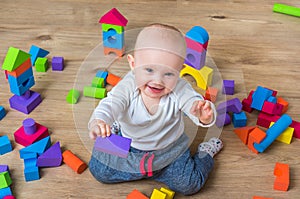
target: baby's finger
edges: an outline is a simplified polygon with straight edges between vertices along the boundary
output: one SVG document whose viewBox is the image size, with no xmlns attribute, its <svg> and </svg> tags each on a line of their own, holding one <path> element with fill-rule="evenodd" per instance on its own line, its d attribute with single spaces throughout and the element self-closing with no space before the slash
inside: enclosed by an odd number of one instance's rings
<svg viewBox="0 0 300 199">
<path fill-rule="evenodd" d="M 105 125 L 106 129 L 106 136 L 110 136 L 111 135 L 110 126 L 109 125 Z"/>
<path fill-rule="evenodd" d="M 103 138 L 106 137 L 106 128 L 104 124 L 98 124 L 98 125 L 100 129 L 100 134 Z"/>
<path fill-rule="evenodd" d="M 205 101 L 203 100 L 199 100 L 198 102 L 197 109 L 201 109 L 201 108 L 205 103 Z"/>
<path fill-rule="evenodd" d="M 202 109 L 206 110 L 211 109 L 210 103 L 207 101 L 205 101 L 204 108 Z"/>
</svg>

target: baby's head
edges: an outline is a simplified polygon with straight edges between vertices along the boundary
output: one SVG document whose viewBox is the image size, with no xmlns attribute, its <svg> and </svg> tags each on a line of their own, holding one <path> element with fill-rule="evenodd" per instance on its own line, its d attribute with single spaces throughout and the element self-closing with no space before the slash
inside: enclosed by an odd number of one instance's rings
<svg viewBox="0 0 300 199">
<path fill-rule="evenodd" d="M 186 50 L 186 44 L 182 33 L 174 27 L 162 24 L 153 24 L 143 29 L 138 35 L 133 56 L 128 54 L 128 62 L 135 75 L 136 83 L 139 89 L 150 97 L 159 98 L 171 92 L 176 85 L 181 70 L 183 66 Z"/>
</svg>

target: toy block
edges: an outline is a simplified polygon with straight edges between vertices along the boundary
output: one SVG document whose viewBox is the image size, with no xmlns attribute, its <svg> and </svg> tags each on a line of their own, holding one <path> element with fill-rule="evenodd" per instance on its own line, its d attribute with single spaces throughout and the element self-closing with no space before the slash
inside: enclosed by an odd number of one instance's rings
<svg viewBox="0 0 300 199">
<path fill-rule="evenodd" d="M 199 70 L 199 71 L 202 78 L 206 84 L 206 88 L 212 84 L 213 73 L 213 69 L 209 67 L 205 66 L 203 67 Z"/>
<path fill-rule="evenodd" d="M 175 192 L 169 189 L 162 187 L 161 186 L 160 191 L 166 194 L 166 196 L 167 194 L 166 199 L 173 199 L 175 194 Z"/>
<path fill-rule="evenodd" d="M 251 108 L 253 108 L 257 110 L 261 111 L 263 106 L 264 102 L 265 101 L 271 96 L 273 92 L 270 90 L 266 88 L 264 88 L 260 86 L 259 85 L 253 94 L 252 97 L 252 101 Z"/>
<path fill-rule="evenodd" d="M 43 57 L 38 57 L 35 62 L 35 67 L 37 72 L 46 72 L 48 69 L 48 59 L 45 57 L 41 58 Z"/>
<path fill-rule="evenodd" d="M 0 173 L 7 171 L 9 172 L 9 168 L 8 165 L 0 165 Z"/>
<path fill-rule="evenodd" d="M 10 141 L 7 135 L 3 135 L 5 136 L 0 136 L 0 155 L 2 155 L 12 151 L 12 146 Z"/>
<path fill-rule="evenodd" d="M 9 187 L 5 187 L 7 188 L 0 189 L 0 198 L 3 199 L 1 198 L 5 199 L 3 198 L 10 195 L 12 195 L 11 188 Z"/>
<path fill-rule="evenodd" d="M 212 101 L 210 102 L 215 102 L 217 100 L 218 90 L 217 88 L 209 87 L 208 87 L 206 91 L 205 96 L 206 99 Z"/>
<path fill-rule="evenodd" d="M 6 116 L 6 112 L 4 107 L 2 106 L 0 106 L 0 121 Z"/>
<path fill-rule="evenodd" d="M 253 199 L 271 199 L 273 198 L 269 198 L 258 196 L 253 196 Z"/>
<path fill-rule="evenodd" d="M 160 191 L 161 190 L 155 189 L 154 189 L 151 195 L 150 199 L 166 199 L 167 198 L 167 194 Z"/>
<path fill-rule="evenodd" d="M 220 113 L 230 112 L 235 113 L 240 113 L 242 110 L 242 105 L 239 99 L 238 98 L 234 98 L 229 100 L 228 100 L 221 103 L 217 106 L 217 112 Z"/>
<path fill-rule="evenodd" d="M 34 45 L 32 45 L 29 51 L 29 53 L 31 56 L 31 64 L 34 65 L 36 61 L 37 58 L 40 57 L 42 58 L 48 55 L 49 53 L 50 52 Z"/>
<path fill-rule="evenodd" d="M 246 112 L 250 113 L 254 110 L 251 108 L 251 104 L 253 102 L 249 99 L 246 98 L 242 100 L 242 110 L 246 111 Z"/>
<path fill-rule="evenodd" d="M 273 96 L 270 96 L 267 100 L 268 102 L 275 103 L 276 105 L 277 101 L 277 98 Z"/>
<path fill-rule="evenodd" d="M 118 34 L 120 34 L 124 32 L 124 28 L 125 27 L 111 24 L 102 23 L 102 32 L 106 32 L 112 29 L 113 30 Z"/>
<path fill-rule="evenodd" d="M 33 152 L 22 152 L 24 153 L 20 153 L 20 158 L 25 160 L 26 159 L 30 159 L 34 158 L 37 159 L 38 155 L 37 153 Z"/>
<path fill-rule="evenodd" d="M 263 106 L 261 111 L 265 113 L 273 115 L 275 114 L 276 104 L 273 103 L 268 101 L 264 101 Z"/>
<path fill-rule="evenodd" d="M 234 86 L 235 88 L 234 80 L 223 80 L 222 93 L 228 95 L 233 95 L 234 93 Z"/>
<path fill-rule="evenodd" d="M 248 139 L 249 135 L 254 128 L 256 128 L 256 126 L 245 126 L 247 127 L 243 127 L 234 129 L 235 134 L 239 137 L 244 144 L 247 145 L 248 141 Z"/>
<path fill-rule="evenodd" d="M 14 135 L 16 143 L 18 143 L 26 147 L 40 140 L 49 136 L 48 130 L 49 129 L 43 126 L 38 123 L 36 123 L 36 131 L 34 134 L 30 135 L 26 135 L 25 130 L 24 132 L 24 128 L 22 125 L 14 134 Z"/>
<path fill-rule="evenodd" d="M 99 99 L 102 99 L 106 97 L 107 93 L 107 92 L 106 88 L 98 88 L 89 86 L 85 86 L 84 89 L 83 95 L 87 97 L 91 97 Z"/>
<path fill-rule="evenodd" d="M 8 51 L 4 60 L 2 67 L 3 70 L 6 70 L 10 72 L 13 71 L 26 61 L 26 60 L 30 58 L 31 55 L 25 52 L 13 47 L 9 47 Z"/>
<path fill-rule="evenodd" d="M 62 161 L 62 154 L 59 141 L 57 143 L 53 145 L 46 151 L 38 157 L 37 162 L 37 166 L 40 167 L 57 167 L 61 165 Z"/>
<path fill-rule="evenodd" d="M 254 91 L 255 90 L 251 90 L 248 95 L 247 98 L 248 99 L 252 102 L 252 98 Z"/>
<path fill-rule="evenodd" d="M 292 125 L 291 123 L 290 127 L 294 128 L 294 132 L 293 137 L 298 138 L 300 138 L 300 122 L 294 121 L 293 119 Z"/>
<path fill-rule="evenodd" d="M 107 55 L 111 53 L 115 53 L 118 57 L 122 57 L 125 52 L 125 46 L 121 49 L 112 48 L 106 47 L 104 45 L 104 54 Z"/>
<path fill-rule="evenodd" d="M 24 148 L 19 151 L 20 155 L 22 156 L 23 154 L 30 153 L 37 153 L 39 155 L 43 154 L 50 146 L 51 145 L 51 141 L 50 136 L 48 136 L 44 138 Z"/>
<path fill-rule="evenodd" d="M 274 170 L 274 174 L 276 177 L 273 188 L 276 190 L 285 191 L 287 191 L 289 186 L 290 177 L 289 170 L 289 165 L 287 164 L 276 162 L 276 164 Z"/>
<path fill-rule="evenodd" d="M 3 198 L 4 199 L 15 199 L 15 197 L 11 195 L 8 195 Z"/>
<path fill-rule="evenodd" d="M 199 70 L 205 65 L 206 57 L 206 50 L 199 52 L 195 50 L 188 48 L 187 47 L 186 52 L 185 63 L 190 66 L 191 66 L 196 69 Z"/>
<path fill-rule="evenodd" d="M 266 136 L 266 133 L 257 127 L 253 129 L 250 133 L 248 139 L 248 143 L 247 145 L 250 150 L 257 154 L 258 154 L 258 152 L 254 146 L 255 143 L 261 143 Z"/>
<path fill-rule="evenodd" d="M 10 72 L 11 71 L 7 71 L 7 74 L 15 77 L 18 77 L 30 68 L 32 67 L 30 58 L 29 58 L 18 67 L 14 70 Z"/>
<path fill-rule="evenodd" d="M 124 33 L 118 34 L 117 33 L 114 29 L 110 29 L 110 30 L 106 32 L 102 32 L 103 44 L 104 47 L 106 47 L 118 49 L 120 50 L 123 49 L 124 45 Z"/>
<path fill-rule="evenodd" d="M 125 158 L 127 157 L 130 148 L 131 140 L 131 139 L 120 136 L 118 135 L 112 134 L 108 137 L 103 138 L 101 137 L 97 137 L 94 147 L 96 150 L 104 152 L 110 154 Z"/>
<path fill-rule="evenodd" d="M 270 127 L 266 132 L 267 135 L 266 138 L 259 143 L 254 143 L 254 148 L 259 152 L 264 152 L 267 147 L 269 147 L 278 136 L 283 133 L 283 132 L 292 122 L 291 116 L 284 114 L 275 122 L 275 124 Z"/>
<path fill-rule="evenodd" d="M 25 170 L 27 168 L 36 167 L 37 162 L 37 158 L 27 158 L 29 159 L 24 159 L 24 164 Z"/>
<path fill-rule="evenodd" d="M 77 103 L 80 96 L 80 92 L 79 91 L 75 89 L 71 89 L 68 93 L 67 98 L 66 96 L 66 101 L 70 104 L 75 104 Z"/>
<path fill-rule="evenodd" d="M 26 118 L 28 119 L 23 120 L 23 125 L 25 134 L 27 135 L 31 135 L 35 133 L 36 131 L 36 125 L 35 120 L 31 118 Z"/>
<path fill-rule="evenodd" d="M 122 78 L 113 74 L 109 73 L 106 80 L 108 84 L 113 85 L 111 86 L 115 86 L 119 83 L 118 82 L 122 80 Z"/>
<path fill-rule="evenodd" d="M 24 174 L 25 180 L 26 182 L 30 181 L 39 180 L 40 178 L 39 168 L 35 166 L 31 167 L 28 167 L 24 169 Z"/>
<path fill-rule="evenodd" d="M 189 48 L 199 52 L 204 52 L 202 51 L 207 50 L 207 46 L 208 42 L 207 42 L 204 44 L 199 43 L 187 37 L 185 37 L 186 44 L 187 48 Z"/>
<path fill-rule="evenodd" d="M 105 81 L 106 83 L 106 79 L 108 75 L 108 73 L 109 72 L 105 71 L 98 70 L 96 74 L 96 77 L 101 78 L 103 78 Z"/>
<path fill-rule="evenodd" d="M 275 122 L 276 121 L 281 117 L 276 115 L 270 115 L 262 112 L 261 111 L 258 115 L 257 123 L 255 123 L 259 126 L 266 127 L 264 128 L 269 128 L 271 122 Z"/>
<path fill-rule="evenodd" d="M 94 77 L 92 81 L 92 87 L 103 88 L 104 88 L 104 81 L 106 81 L 102 78 L 96 77 Z"/>
<path fill-rule="evenodd" d="M 229 125 L 231 123 L 231 119 L 229 114 L 227 113 L 220 113 L 222 114 L 218 114 L 216 118 L 216 126 L 220 128 L 226 125 Z"/>
<path fill-rule="evenodd" d="M 233 117 L 232 118 L 233 124 L 235 128 L 238 127 L 242 127 L 246 126 L 247 122 L 247 117 L 245 113 L 246 112 L 241 112 L 239 113 L 233 113 Z"/>
<path fill-rule="evenodd" d="M 8 71 L 6 70 L 4 70 L 4 72 L 6 80 L 8 80 Z"/>
<path fill-rule="evenodd" d="M 149 199 L 149 198 L 137 190 L 135 188 L 132 192 L 127 195 L 126 199 Z"/>
<path fill-rule="evenodd" d="M 122 26 L 126 26 L 128 21 L 116 8 L 113 8 L 100 18 L 99 23 L 102 23 L 115 25 Z"/>
<path fill-rule="evenodd" d="M 51 62 L 52 66 L 52 70 L 55 71 L 63 71 L 64 67 L 64 58 L 62 57 L 53 57 Z"/>
<path fill-rule="evenodd" d="M 20 96 L 22 95 L 28 90 L 35 84 L 32 68 L 31 66 L 30 68 L 20 75 L 21 76 L 16 77 L 9 75 L 8 76 L 8 81 L 10 85 L 10 91 L 15 94 Z"/>
<path fill-rule="evenodd" d="M 11 185 L 12 181 L 8 171 L 6 171 L 1 173 L 0 174 L 0 189 L 8 187 Z"/>
<path fill-rule="evenodd" d="M 196 26 L 192 27 L 186 34 L 186 37 L 191 39 L 199 43 L 204 44 L 208 42 L 209 38 L 209 36 L 206 30 L 202 27 L 198 26 Z"/>
<path fill-rule="evenodd" d="M 80 174 L 87 168 L 87 164 L 85 163 L 81 160 L 69 150 L 67 150 L 62 153 L 63 161 L 66 164 L 71 168 L 77 173 Z"/>
<path fill-rule="evenodd" d="M 291 127 L 287 127 L 283 132 L 283 133 L 279 135 L 276 139 L 278 141 L 288 144 L 290 144 L 293 136 L 294 130 L 295 129 Z M 270 127 L 275 123 L 273 122 L 271 122 L 270 125 Z"/>
<path fill-rule="evenodd" d="M 288 107 L 289 103 L 282 98 L 280 97 L 277 98 L 277 103 L 283 105 L 282 114 L 286 112 L 288 109 Z"/>
<path fill-rule="evenodd" d="M 28 114 L 34 110 L 42 101 L 42 99 L 39 93 L 33 91 L 27 90 L 23 96 L 14 95 L 9 99 L 10 107 L 26 114 Z"/>
</svg>

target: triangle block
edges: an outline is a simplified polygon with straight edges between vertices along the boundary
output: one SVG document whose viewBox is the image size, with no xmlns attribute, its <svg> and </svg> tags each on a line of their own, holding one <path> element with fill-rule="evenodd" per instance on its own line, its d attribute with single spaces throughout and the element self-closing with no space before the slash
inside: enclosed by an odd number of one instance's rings
<svg viewBox="0 0 300 199">
<path fill-rule="evenodd" d="M 243 143 L 247 145 L 248 141 L 248 137 L 251 131 L 255 128 L 257 127 L 255 126 L 245 126 L 247 127 L 238 128 L 234 129 L 234 131 L 239 138 L 240 138 Z"/>
<path fill-rule="evenodd" d="M 48 55 L 49 53 L 50 52 L 34 45 L 32 45 L 30 49 L 29 53 L 31 56 L 31 64 L 34 65 L 37 58 L 40 57 L 42 58 Z"/>
<path fill-rule="evenodd" d="M 56 167 L 61 165 L 62 161 L 62 154 L 60 146 L 60 142 L 57 142 L 57 143 L 53 145 L 46 151 L 41 155 L 38 157 L 37 164 L 38 167 Z"/>
<path fill-rule="evenodd" d="M 114 8 L 112 9 L 100 18 L 99 23 L 111 24 L 113 25 L 126 26 L 128 21 L 116 8 Z"/>
<path fill-rule="evenodd" d="M 48 136 L 44 138 L 24 148 L 19 151 L 20 152 L 20 156 L 22 156 L 26 154 L 27 153 L 38 153 L 36 154 L 40 155 L 50 147 L 51 143 L 51 141 L 50 136 Z"/>
<path fill-rule="evenodd" d="M 6 70 L 10 72 L 14 71 L 17 68 L 29 58 L 30 58 L 31 55 L 25 52 L 13 47 L 9 47 L 8 51 L 4 60 L 2 67 L 3 70 Z"/>
</svg>

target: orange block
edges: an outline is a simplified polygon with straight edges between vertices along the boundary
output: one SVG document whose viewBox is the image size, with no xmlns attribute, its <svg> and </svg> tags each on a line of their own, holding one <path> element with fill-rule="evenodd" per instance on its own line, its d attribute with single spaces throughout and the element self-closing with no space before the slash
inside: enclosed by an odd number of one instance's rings
<svg viewBox="0 0 300 199">
<path fill-rule="evenodd" d="M 208 90 L 207 88 L 205 95 L 205 98 L 211 101 L 211 102 L 215 102 L 217 98 L 218 90 L 217 88 L 209 87 L 208 86 Z"/>
<path fill-rule="evenodd" d="M 258 151 L 254 148 L 253 144 L 255 143 L 259 143 L 258 144 L 266 137 L 266 133 L 257 127 L 253 129 L 249 135 L 248 140 L 248 148 L 254 152 L 254 153 L 258 154 Z"/>
<path fill-rule="evenodd" d="M 118 76 L 114 75 L 110 73 L 109 73 L 106 80 L 108 84 L 113 85 L 113 86 L 117 85 L 117 84 L 122 78 Z"/>
<path fill-rule="evenodd" d="M 286 112 L 288 108 L 289 103 L 282 98 L 280 97 L 277 98 L 277 103 L 281 104 L 282 106 L 283 104 L 282 114 Z"/>
<path fill-rule="evenodd" d="M 125 47 L 122 48 L 124 49 L 118 49 L 112 48 L 104 47 L 104 54 L 107 55 L 110 53 L 115 53 L 117 56 L 122 57 L 123 56 L 125 51 Z"/>
<path fill-rule="evenodd" d="M 245 126 L 247 127 L 238 128 L 234 129 L 234 131 L 239 138 L 240 138 L 243 143 L 247 145 L 248 141 L 248 138 L 250 133 L 253 129 L 257 127 L 258 126 Z"/>
<path fill-rule="evenodd" d="M 12 75 L 10 76 L 18 77 L 31 67 L 31 62 L 30 58 L 28 59 L 17 68 L 13 71 L 9 72 L 11 71 L 7 71 L 7 74 Z"/>
<path fill-rule="evenodd" d="M 274 174 L 276 177 L 273 188 L 276 190 L 285 191 L 287 191 L 289 186 L 289 165 L 287 164 L 277 162 L 274 169 Z"/>
<path fill-rule="evenodd" d="M 258 196 L 253 196 L 253 199 L 271 199 L 273 198 L 269 198 Z"/>
<path fill-rule="evenodd" d="M 65 150 L 67 151 L 64 151 L 62 155 L 63 157 L 63 162 L 66 164 L 76 172 L 79 174 L 80 174 L 87 168 L 87 164 L 85 163 L 81 160 L 69 150 Z"/>
<path fill-rule="evenodd" d="M 145 196 L 145 195 L 138 191 L 139 190 L 134 189 L 131 193 L 127 195 L 126 199 L 149 199 L 149 198 Z"/>
</svg>

